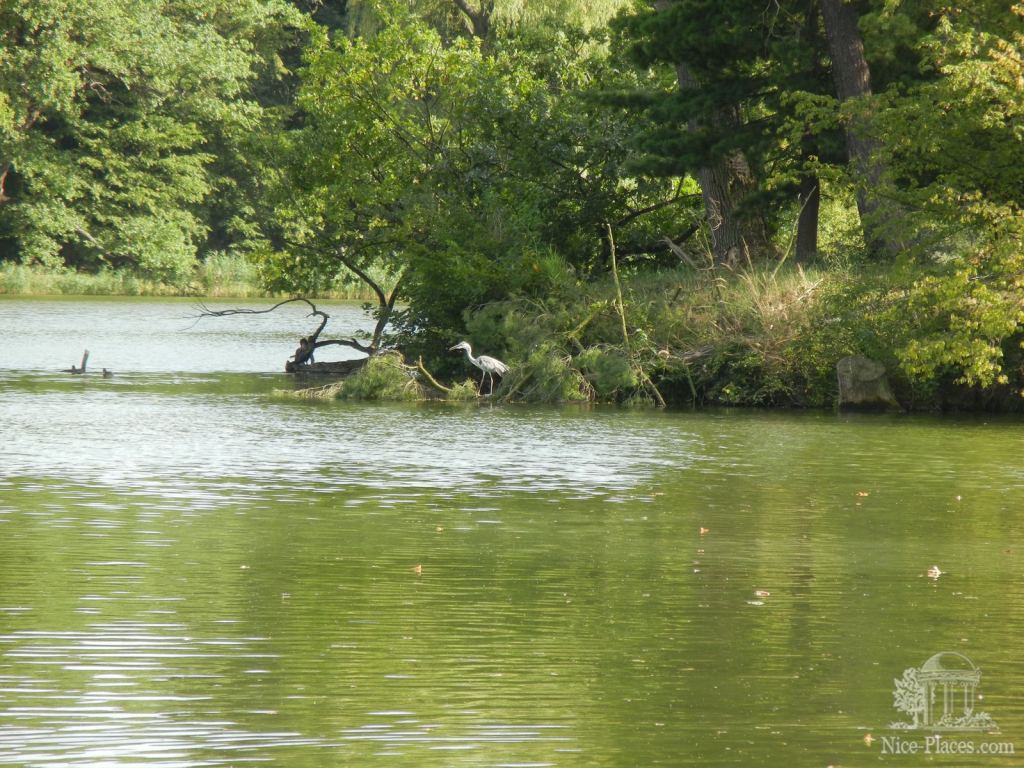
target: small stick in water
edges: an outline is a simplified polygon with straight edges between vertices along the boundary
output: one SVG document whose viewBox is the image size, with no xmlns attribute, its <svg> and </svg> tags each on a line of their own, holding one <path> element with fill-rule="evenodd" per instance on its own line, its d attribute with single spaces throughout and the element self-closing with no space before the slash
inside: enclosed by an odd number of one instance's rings
<svg viewBox="0 0 1024 768">
<path fill-rule="evenodd" d="M 87 361 L 89 356 L 89 352 L 86 348 L 83 355 L 80 368 L 78 368 L 73 364 L 70 369 L 66 369 L 63 371 L 73 374 L 84 374 L 86 371 Z"/>
</svg>

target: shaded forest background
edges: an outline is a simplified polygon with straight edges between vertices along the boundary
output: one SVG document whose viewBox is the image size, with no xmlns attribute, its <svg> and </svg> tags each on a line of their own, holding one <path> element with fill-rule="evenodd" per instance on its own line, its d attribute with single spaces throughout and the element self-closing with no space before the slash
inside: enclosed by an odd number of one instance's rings
<svg viewBox="0 0 1024 768">
<path fill-rule="evenodd" d="M 499 392 L 520 400 L 655 400 L 820 406 L 834 400 L 834 362 L 846 354 L 865 353 L 888 366 L 902 402 L 911 407 L 1019 408 L 1024 377 L 1021 349 L 1024 197 L 1024 2 L 971 0 L 954 7 L 926 0 L 777 0 L 759 5 L 735 0 L 576 1 L 429 0 L 345 2 L 297 0 L 9 0 L 0 7 L 0 273 L 9 283 L 24 272 L 100 276 L 114 290 L 133 281 L 184 293 L 208 292 L 217 274 L 277 294 L 323 295 L 349 290 L 368 296 L 389 330 L 366 343 L 424 359 L 444 377 L 463 370 L 446 348 L 463 337 L 513 365 Z"/>
</svg>

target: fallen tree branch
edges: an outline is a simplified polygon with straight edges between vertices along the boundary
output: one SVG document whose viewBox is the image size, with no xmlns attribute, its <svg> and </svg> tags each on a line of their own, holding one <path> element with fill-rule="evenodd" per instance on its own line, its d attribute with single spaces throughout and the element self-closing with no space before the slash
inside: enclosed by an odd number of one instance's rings
<svg viewBox="0 0 1024 768">
<path fill-rule="evenodd" d="M 417 369 L 427 380 L 432 386 L 445 393 L 450 393 L 452 389 L 441 384 L 427 369 L 424 364 L 422 356 L 419 356 L 417 363 Z"/>
<path fill-rule="evenodd" d="M 319 340 L 319 337 L 328 323 L 330 316 L 305 297 L 294 297 L 279 302 L 271 307 L 264 309 L 234 308 L 221 310 L 214 310 L 202 303 L 198 304 L 199 313 L 196 317 L 197 321 L 204 317 L 222 317 L 238 315 L 257 315 L 270 313 L 285 305 L 297 302 L 305 303 L 311 310 L 308 317 L 321 317 L 319 325 L 311 335 L 300 339 L 299 346 L 294 355 L 285 363 L 285 370 L 290 373 L 298 371 L 312 363 L 315 349 L 336 345 L 346 346 L 369 356 L 376 354 L 376 349 L 373 344 L 367 345 L 360 342 L 355 337 Z"/>
</svg>

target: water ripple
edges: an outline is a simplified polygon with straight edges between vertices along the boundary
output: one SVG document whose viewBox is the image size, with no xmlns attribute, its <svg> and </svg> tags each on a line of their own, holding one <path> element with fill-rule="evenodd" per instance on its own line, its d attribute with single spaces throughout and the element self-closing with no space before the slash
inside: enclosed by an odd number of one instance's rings
<svg viewBox="0 0 1024 768">
<path fill-rule="evenodd" d="M 697 452 L 695 437 L 669 424 L 658 426 L 640 417 L 525 411 L 516 408 L 464 409 L 339 405 L 329 408 L 210 395 L 118 394 L 16 394 L 0 392 L 0 419 L 6 424 L 3 475 L 53 479 L 38 486 L 53 491 L 59 483 L 68 486 L 63 498 L 74 498 L 83 482 L 124 489 L 130 494 L 185 499 L 194 510 L 209 509 L 229 498 L 237 502 L 296 493 L 333 493 L 352 487 L 383 489 L 456 489 L 489 498 L 497 494 L 567 492 L 591 496 L 631 488 L 663 470 L 685 466 Z M 78 504 L 102 511 L 117 511 L 106 498 L 82 498 Z M 47 410 L 61 409 L 52 419 Z"/>
</svg>

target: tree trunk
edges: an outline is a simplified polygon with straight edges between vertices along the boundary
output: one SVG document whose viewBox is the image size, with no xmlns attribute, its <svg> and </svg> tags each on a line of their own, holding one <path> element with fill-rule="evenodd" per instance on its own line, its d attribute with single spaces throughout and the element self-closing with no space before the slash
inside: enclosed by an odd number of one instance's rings
<svg viewBox="0 0 1024 768">
<path fill-rule="evenodd" d="M 743 250 L 743 236 L 734 212 L 734 204 L 730 191 L 728 168 L 724 161 L 700 168 L 697 173 L 697 178 L 700 185 L 707 219 L 711 234 L 711 244 L 715 262 L 721 264 L 737 262 Z"/>
<path fill-rule="evenodd" d="M 821 6 L 832 63 L 832 70 L 838 98 L 842 101 L 871 94 L 870 71 L 865 58 L 863 44 L 859 31 L 857 12 L 844 0 L 821 0 Z"/>
<path fill-rule="evenodd" d="M 490 34 L 490 22 L 494 7 L 494 0 L 483 0 L 479 9 L 475 9 L 465 0 L 454 0 L 455 4 L 467 18 L 470 22 L 473 36 L 486 43 Z"/>
<path fill-rule="evenodd" d="M 798 216 L 795 259 L 799 264 L 808 264 L 816 258 L 818 249 L 818 228 L 820 201 L 820 181 L 815 175 L 803 175 L 800 181 L 799 201 L 801 206 Z"/>
<path fill-rule="evenodd" d="M 0 167 L 0 205 L 6 204 L 9 200 L 5 193 L 6 181 L 12 164 L 9 161 L 4 163 Z"/>
<path fill-rule="evenodd" d="M 838 99 L 842 102 L 871 96 L 870 71 L 865 57 L 863 43 L 859 30 L 857 11 L 844 0 L 821 0 L 821 7 L 832 65 L 832 73 Z M 870 134 L 870 127 L 862 116 L 854 119 L 846 127 L 846 142 L 849 160 L 859 180 L 857 202 L 866 244 L 870 251 L 877 254 L 892 257 L 897 249 L 894 243 L 887 240 L 883 231 L 886 219 L 892 218 L 882 210 L 880 202 L 870 191 L 876 189 L 884 170 L 876 156 L 879 144 Z"/>
<path fill-rule="evenodd" d="M 766 245 L 765 233 L 756 221 L 742 222 L 735 213 L 736 201 L 750 185 L 749 166 L 740 152 L 733 157 L 716 161 L 698 169 L 697 179 L 700 186 L 707 219 L 711 233 L 711 244 L 715 264 L 736 263 L 741 255 L 748 255 L 751 248 L 758 250 Z M 678 64 L 676 68 L 679 90 L 686 90 L 697 87 L 697 82 L 686 64 Z M 717 115 L 712 126 L 726 131 L 731 120 L 727 116 Z M 694 117 L 688 121 L 688 130 L 695 131 L 702 127 Z"/>
</svg>

